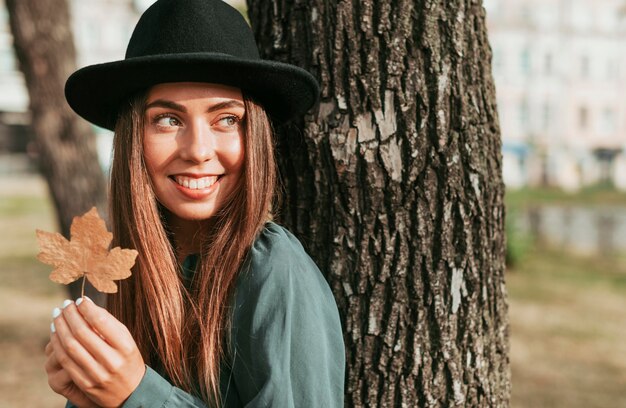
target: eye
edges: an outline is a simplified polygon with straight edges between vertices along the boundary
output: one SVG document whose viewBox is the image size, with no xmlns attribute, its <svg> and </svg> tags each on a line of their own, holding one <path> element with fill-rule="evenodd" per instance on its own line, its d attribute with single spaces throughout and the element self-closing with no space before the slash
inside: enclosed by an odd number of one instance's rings
<svg viewBox="0 0 626 408">
<path fill-rule="evenodd" d="M 176 117 L 171 115 L 172 114 L 163 114 L 156 116 L 153 121 L 153 123 L 157 126 L 161 128 L 168 128 L 179 127 L 183 124 Z"/>
<path fill-rule="evenodd" d="M 238 116 L 233 115 L 229 115 L 219 119 L 217 122 L 220 126 L 224 128 L 229 129 L 237 127 L 241 120 Z"/>
</svg>

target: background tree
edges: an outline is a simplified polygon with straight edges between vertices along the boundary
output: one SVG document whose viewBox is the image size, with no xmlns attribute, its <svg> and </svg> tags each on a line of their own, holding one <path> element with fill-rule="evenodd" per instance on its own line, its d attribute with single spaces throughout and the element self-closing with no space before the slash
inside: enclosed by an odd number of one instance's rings
<svg viewBox="0 0 626 408">
<path fill-rule="evenodd" d="M 68 238 L 72 217 L 82 214 L 95 205 L 102 209 L 106 208 L 106 187 L 103 173 L 99 165 L 94 134 L 87 122 L 81 119 L 71 110 L 64 97 L 64 85 L 67 78 L 76 68 L 76 54 L 71 29 L 69 7 L 66 0 L 5 0 L 16 53 L 20 68 L 24 75 L 30 100 L 31 118 L 39 160 L 39 168 L 46 180 L 54 204 L 61 233 Z M 70 284 L 70 292 L 74 299 L 80 296 L 80 281 Z M 87 288 L 88 294 L 99 300 L 93 288 Z"/>
<path fill-rule="evenodd" d="M 263 57 L 294 63 L 312 71 L 322 84 L 322 98 L 318 109 L 301 123 L 281 131 L 279 136 L 280 162 L 286 192 L 282 219 L 303 241 L 330 281 L 342 315 L 347 352 L 346 402 L 348 406 L 499 407 L 508 405 L 510 390 L 506 289 L 504 284 L 505 246 L 501 145 L 484 12 L 480 1 L 380 0 L 248 0 L 248 11 Z"/>
</svg>

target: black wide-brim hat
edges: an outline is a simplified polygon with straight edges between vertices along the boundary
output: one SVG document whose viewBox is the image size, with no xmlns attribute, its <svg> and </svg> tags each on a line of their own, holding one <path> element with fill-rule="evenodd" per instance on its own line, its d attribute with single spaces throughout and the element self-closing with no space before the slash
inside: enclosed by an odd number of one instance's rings
<svg viewBox="0 0 626 408">
<path fill-rule="evenodd" d="M 293 65 L 260 59 L 252 31 L 243 17 L 236 9 L 219 0 L 158 0 L 143 13 L 131 37 L 124 60 L 88 66 L 73 73 L 66 82 L 65 93 L 69 105 L 83 118 L 103 128 L 114 129 L 120 107 L 134 94 L 157 84 L 175 82 L 198 82 L 215 83 L 239 88 L 263 106 L 275 124 L 280 124 L 304 113 L 316 103 L 319 93 L 319 87 L 314 77 L 304 69 Z"/>
</svg>

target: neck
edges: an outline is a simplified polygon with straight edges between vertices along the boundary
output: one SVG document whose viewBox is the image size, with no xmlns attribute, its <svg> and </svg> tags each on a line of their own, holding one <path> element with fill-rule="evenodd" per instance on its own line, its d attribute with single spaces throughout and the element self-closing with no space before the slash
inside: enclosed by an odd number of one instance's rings
<svg viewBox="0 0 626 408">
<path fill-rule="evenodd" d="M 208 231 L 208 224 L 206 220 L 186 220 L 170 215 L 168 222 L 173 236 L 173 242 L 176 256 L 179 262 L 182 262 L 188 255 L 200 253 L 202 248 L 202 244 L 206 238 Z"/>
</svg>

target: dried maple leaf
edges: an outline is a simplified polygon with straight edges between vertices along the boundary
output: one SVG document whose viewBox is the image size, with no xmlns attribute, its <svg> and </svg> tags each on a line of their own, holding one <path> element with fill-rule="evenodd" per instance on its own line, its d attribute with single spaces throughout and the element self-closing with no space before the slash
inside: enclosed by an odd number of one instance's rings
<svg viewBox="0 0 626 408">
<path fill-rule="evenodd" d="M 129 277 L 137 255 L 137 251 L 129 249 L 114 248 L 109 251 L 112 235 L 106 228 L 105 222 L 100 218 L 95 207 L 82 216 L 74 218 L 70 229 L 71 235 L 70 242 L 60 234 L 37 230 L 36 233 L 39 241 L 40 249 L 37 259 L 44 263 L 49 264 L 55 267 L 49 277 L 52 281 L 63 284 L 68 284 L 82 277 L 88 279 L 98 291 L 109 293 L 117 293 L 117 285 L 113 281 Z"/>
</svg>

